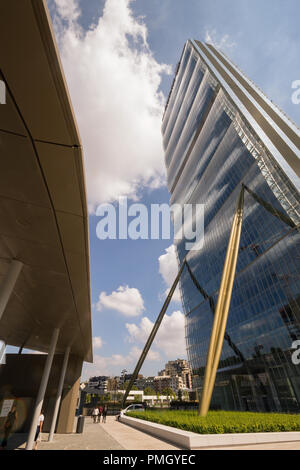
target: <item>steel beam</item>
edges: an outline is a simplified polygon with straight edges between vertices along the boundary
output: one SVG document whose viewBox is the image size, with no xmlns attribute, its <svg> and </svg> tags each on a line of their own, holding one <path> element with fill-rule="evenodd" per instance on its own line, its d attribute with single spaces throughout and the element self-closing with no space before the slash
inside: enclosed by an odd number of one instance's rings
<svg viewBox="0 0 300 470">
<path fill-rule="evenodd" d="M 185 258 L 180 269 L 173 284 L 165 301 L 158 317 L 155 323 L 148 339 L 140 357 L 124 395 L 122 403 L 122 408 L 126 407 L 125 406 L 126 400 L 133 385 L 143 364 L 149 350 L 151 346 L 165 314 L 173 295 L 176 288 L 181 275 L 186 263 Z"/>
<path fill-rule="evenodd" d="M 226 255 L 222 276 L 219 292 L 210 341 L 204 379 L 204 383 L 199 411 L 201 416 L 206 416 L 209 409 L 217 371 L 223 344 L 227 321 L 232 293 L 238 255 L 242 225 L 244 202 L 244 187 L 242 186 L 239 196 L 230 234 Z"/>
</svg>

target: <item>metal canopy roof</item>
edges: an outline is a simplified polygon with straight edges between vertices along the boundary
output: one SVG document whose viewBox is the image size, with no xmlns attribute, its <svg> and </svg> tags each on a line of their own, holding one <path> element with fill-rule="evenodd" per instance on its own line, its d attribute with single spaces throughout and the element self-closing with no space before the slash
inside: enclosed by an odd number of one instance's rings
<svg viewBox="0 0 300 470">
<path fill-rule="evenodd" d="M 87 361 L 92 361 L 92 345 L 89 266 L 88 219 L 81 144 L 56 45 L 45 0 L 10 0 L 0 3 L 0 78 L 6 83 L 6 104 L 0 105 L 0 283 L 12 259 L 19 259 L 24 265 L 0 324 L 0 338 L 12 345 L 25 347 L 47 352 L 53 328 L 61 327 L 57 350 L 62 353 L 70 343 L 72 352 Z"/>
</svg>

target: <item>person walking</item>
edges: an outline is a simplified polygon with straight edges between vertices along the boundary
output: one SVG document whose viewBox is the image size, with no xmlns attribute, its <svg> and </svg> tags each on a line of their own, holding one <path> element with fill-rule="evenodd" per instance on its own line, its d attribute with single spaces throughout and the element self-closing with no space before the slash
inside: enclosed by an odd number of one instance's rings
<svg viewBox="0 0 300 470">
<path fill-rule="evenodd" d="M 101 421 L 101 416 L 103 412 L 103 409 L 101 405 L 99 408 L 98 423 L 102 422 Z"/>
<path fill-rule="evenodd" d="M 39 417 L 38 422 L 37 428 L 34 440 L 34 450 L 37 450 L 38 446 L 38 439 L 42 430 L 44 419 L 44 415 L 42 410 L 41 413 Z"/>
<path fill-rule="evenodd" d="M 102 423 L 106 423 L 107 409 L 107 405 L 104 405 L 103 411 L 102 414 Z"/>
<path fill-rule="evenodd" d="M 17 414 L 16 407 L 17 406 L 13 405 L 10 412 L 8 414 L 5 421 L 4 426 L 4 436 L 1 445 L 1 449 L 6 449 L 7 445 L 8 438 L 12 431 L 14 427 L 17 420 Z"/>
<path fill-rule="evenodd" d="M 93 422 L 96 423 L 97 421 L 97 417 L 99 414 L 99 409 L 96 407 L 95 407 L 92 412 Z"/>
</svg>

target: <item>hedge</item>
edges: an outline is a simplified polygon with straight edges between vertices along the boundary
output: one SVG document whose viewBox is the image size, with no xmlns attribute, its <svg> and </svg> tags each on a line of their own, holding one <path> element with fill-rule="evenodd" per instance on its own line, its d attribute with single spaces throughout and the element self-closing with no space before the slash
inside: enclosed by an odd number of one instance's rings
<svg viewBox="0 0 300 470">
<path fill-rule="evenodd" d="M 147 410 L 143 412 L 129 412 L 125 415 L 132 417 L 141 419 L 201 434 L 216 434 L 239 433 L 274 432 L 300 431 L 300 415 L 291 414 L 247 412 L 215 411 L 210 411 L 206 417 L 199 417 L 196 411 L 188 410 L 189 411 L 181 410 Z"/>
</svg>

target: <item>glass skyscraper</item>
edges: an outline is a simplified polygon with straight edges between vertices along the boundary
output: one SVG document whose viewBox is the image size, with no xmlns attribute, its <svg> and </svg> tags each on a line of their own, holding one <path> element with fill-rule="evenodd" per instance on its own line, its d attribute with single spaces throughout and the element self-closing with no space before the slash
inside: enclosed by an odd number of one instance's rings
<svg viewBox="0 0 300 470">
<path fill-rule="evenodd" d="M 189 252 L 187 258 L 190 270 L 184 268 L 180 285 L 186 322 L 186 342 L 188 358 L 193 371 L 196 386 L 201 394 L 211 329 L 231 226 L 242 183 L 266 203 L 262 204 L 249 193 L 245 191 L 244 218 L 235 280 L 224 342 L 211 405 L 212 408 L 269 411 L 300 411 L 300 365 L 292 364 L 293 342 L 300 339 L 300 163 L 300 129 L 256 87 L 227 57 L 212 46 L 190 39 L 185 45 L 176 73 L 163 118 L 162 131 L 171 203 L 205 204 L 205 227 L 203 248 Z M 182 263 L 187 253 L 185 245 L 187 240 L 176 241 L 178 264 Z M 276 210 L 286 217 L 276 217 Z"/>
</svg>

